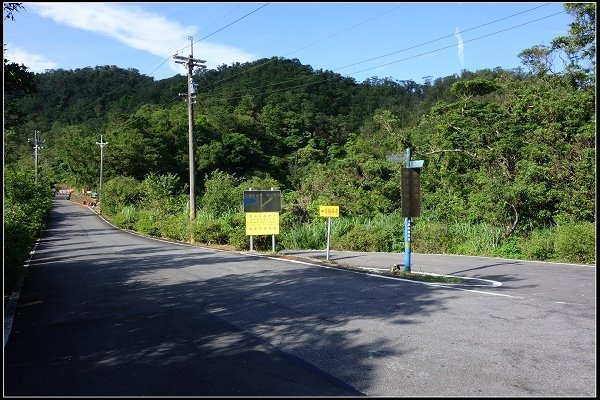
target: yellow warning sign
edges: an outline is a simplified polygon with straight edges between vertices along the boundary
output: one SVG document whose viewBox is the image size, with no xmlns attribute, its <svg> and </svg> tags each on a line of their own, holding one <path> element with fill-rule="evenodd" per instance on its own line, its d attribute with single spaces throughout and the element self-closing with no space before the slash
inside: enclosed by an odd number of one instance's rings
<svg viewBox="0 0 600 400">
<path fill-rule="evenodd" d="M 245 214 L 246 216 L 246 235 L 252 236 L 257 235 L 272 235 L 279 234 L 279 212 L 250 212 Z"/>
<path fill-rule="evenodd" d="M 339 217 L 339 206 L 327 206 L 322 205 L 321 207 L 320 205 L 320 216 L 323 217 Z"/>
</svg>

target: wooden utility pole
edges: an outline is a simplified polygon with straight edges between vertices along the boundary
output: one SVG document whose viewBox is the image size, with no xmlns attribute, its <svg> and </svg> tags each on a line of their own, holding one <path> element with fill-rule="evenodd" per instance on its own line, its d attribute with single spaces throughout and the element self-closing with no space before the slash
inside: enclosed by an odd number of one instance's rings
<svg viewBox="0 0 600 400">
<path fill-rule="evenodd" d="M 194 67 L 199 67 L 203 68 L 207 67 L 201 63 L 207 62 L 206 61 L 193 58 L 193 39 L 191 36 L 187 38 L 191 40 L 190 51 L 190 56 L 186 57 L 176 55 L 172 56 L 177 60 L 174 62 L 187 66 L 188 70 L 188 90 L 187 95 L 189 127 L 189 171 L 190 201 L 190 221 L 194 220 L 196 215 L 195 194 L 195 178 L 194 155 L 193 122 L 193 105 L 195 97 L 195 88 L 192 77 Z"/>
</svg>

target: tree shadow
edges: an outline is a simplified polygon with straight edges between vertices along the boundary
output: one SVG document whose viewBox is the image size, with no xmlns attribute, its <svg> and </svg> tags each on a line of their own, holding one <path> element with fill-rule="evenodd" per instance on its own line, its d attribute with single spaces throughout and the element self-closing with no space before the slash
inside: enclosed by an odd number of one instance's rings
<svg viewBox="0 0 600 400">
<path fill-rule="evenodd" d="M 400 357 L 418 351 L 401 341 L 402 326 L 422 323 L 422 318 L 446 311 L 444 303 L 456 296 L 452 291 L 337 270 L 292 263 L 244 254 L 155 242 L 116 230 L 83 242 L 67 212 L 55 213 L 50 225 L 58 233 L 64 229 L 74 234 L 68 241 L 61 235 L 50 235 L 40 244 L 25 281 L 11 338 L 6 348 L 5 377 L 7 393 L 33 395 L 236 395 L 268 396 L 309 395 L 361 395 L 361 391 L 344 382 L 355 382 L 359 374 L 362 387 L 370 386 L 378 360 L 389 356 Z M 83 215 L 86 231 L 105 223 L 94 216 Z M 109 239 L 124 243 L 120 247 L 105 243 Z M 383 327 L 397 334 L 380 335 Z"/>
</svg>

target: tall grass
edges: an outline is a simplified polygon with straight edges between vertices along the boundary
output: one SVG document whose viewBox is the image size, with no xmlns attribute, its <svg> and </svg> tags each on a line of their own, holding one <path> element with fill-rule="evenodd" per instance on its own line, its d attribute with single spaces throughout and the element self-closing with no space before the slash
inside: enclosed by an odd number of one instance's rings
<svg viewBox="0 0 600 400">
<path fill-rule="evenodd" d="M 463 222 L 447 223 L 425 219 L 415 218 L 412 224 L 412 250 L 417 253 L 454 254 L 501 257 L 506 258 L 595 264 L 596 258 L 595 246 L 596 236 L 594 224 L 587 222 L 569 222 L 502 239 L 503 228 L 483 223 L 474 224 Z M 237 208 L 211 209 L 198 210 L 194 221 L 190 223 L 187 206 L 176 214 L 169 214 L 159 210 L 147 209 L 142 210 L 130 205 L 122 207 L 118 213 L 110 217 L 116 225 L 138 231 L 144 234 L 200 243 L 226 245 L 239 250 L 249 249 L 249 238 L 245 233 L 245 214 Z M 370 218 L 342 216 L 338 218 L 332 218 L 330 250 L 393 252 L 404 252 L 404 219 L 399 212 Z M 276 250 L 289 249 L 325 249 L 327 244 L 327 218 L 320 218 L 301 223 L 283 213 L 280 218 L 280 233 L 276 238 Z M 272 247 L 271 236 L 254 236 L 254 250 L 270 251 Z"/>
</svg>

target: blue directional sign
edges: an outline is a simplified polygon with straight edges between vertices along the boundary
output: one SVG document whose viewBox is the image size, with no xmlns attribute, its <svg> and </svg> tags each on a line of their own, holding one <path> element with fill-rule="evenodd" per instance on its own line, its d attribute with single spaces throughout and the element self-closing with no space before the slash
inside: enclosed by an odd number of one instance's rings
<svg viewBox="0 0 600 400">
<path fill-rule="evenodd" d="M 411 168 L 422 168 L 424 164 L 424 160 L 411 160 L 408 167 Z"/>
<path fill-rule="evenodd" d="M 281 192 L 278 190 L 246 190 L 244 193 L 244 212 L 281 212 Z"/>
</svg>

